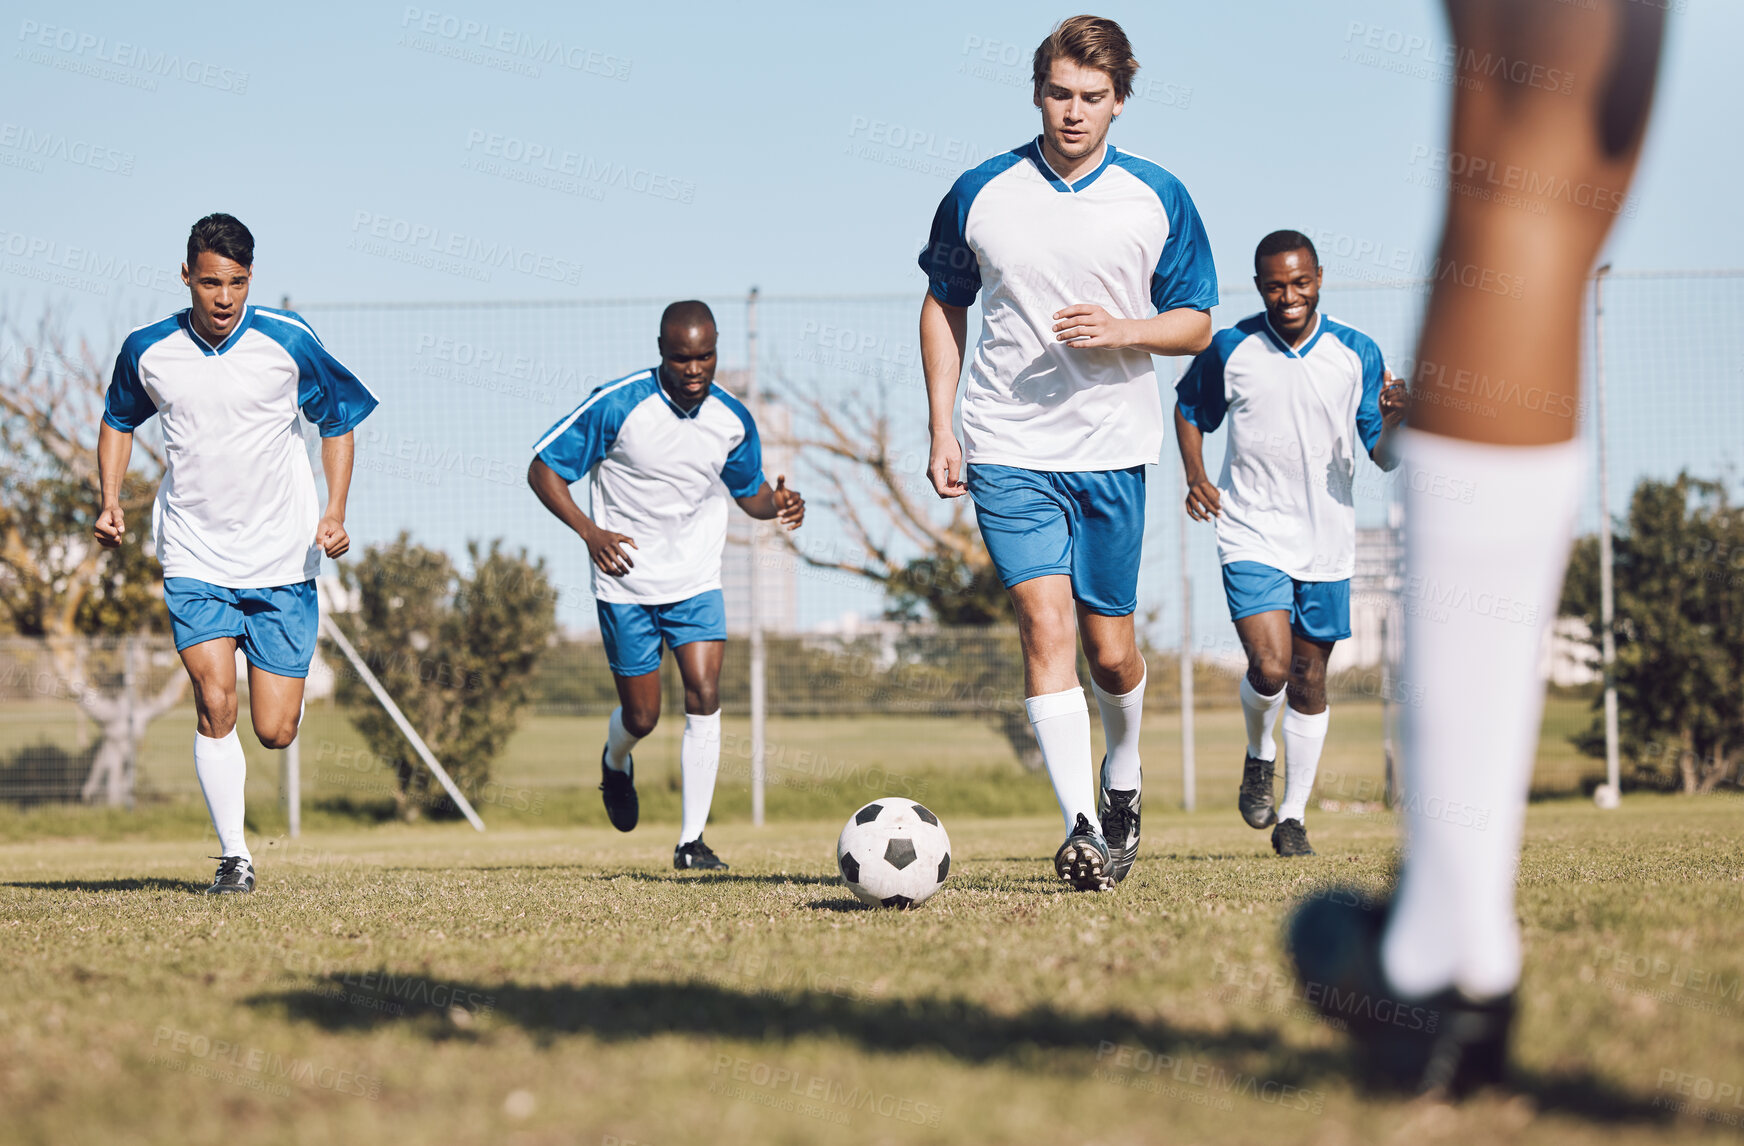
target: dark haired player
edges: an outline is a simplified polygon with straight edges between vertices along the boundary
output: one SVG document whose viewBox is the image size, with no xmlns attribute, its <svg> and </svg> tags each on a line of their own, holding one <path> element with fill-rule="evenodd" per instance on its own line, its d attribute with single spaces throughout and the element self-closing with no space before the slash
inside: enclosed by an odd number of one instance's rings
<svg viewBox="0 0 1744 1146">
<path fill-rule="evenodd" d="M 1438 276 L 1421 335 L 1411 387 L 1411 425 L 1400 441 L 1406 472 L 1406 584 L 1456 585 L 1473 601 L 1524 602 L 1524 609 L 1473 608 L 1440 620 L 1412 610 L 1406 616 L 1404 674 L 1425 696 L 1403 716 L 1406 853 L 1396 893 L 1385 903 L 1339 888 L 1304 903 L 1292 917 L 1288 941 L 1298 972 L 1323 1010 L 1349 1024 L 1379 1079 L 1431 1094 L 1454 1095 L 1503 1078 L 1523 955 L 1514 893 L 1527 794 L 1542 712 L 1544 681 L 1537 668 L 1546 621 L 1554 616 L 1577 511 L 1583 459 L 1576 435 L 1580 333 L 1588 275 L 1615 215 L 1586 195 L 1554 195 L 1539 215 L 1470 197 L 1451 187 L 1437 265 L 1477 266 L 1530 284 L 1519 300 Z M 1575 76 L 1572 93 L 1548 92 L 1492 72 L 1460 76 L 1455 88 L 1449 151 L 1483 158 L 1497 171 L 1528 171 L 1548 188 L 1605 188 L 1601 202 L 1620 202 L 1636 169 L 1658 70 L 1666 5 L 1611 0 L 1576 6 L 1551 0 L 1447 0 L 1462 71 L 1502 57 Z M 1467 397 L 1474 379 L 1530 381 L 1531 401 L 1490 415 Z M 1429 493 L 1450 477 L 1476 491 L 1470 503 Z M 1433 1013 L 1434 1023 L 1389 1024 L 1385 1016 Z M 1488 814 L 1482 831 L 1471 827 L 1476 813 Z"/>
<path fill-rule="evenodd" d="M 1138 65 L 1120 25 L 1091 15 L 1064 20 L 1037 48 L 1032 64 L 1033 102 L 1042 114 L 1040 136 L 961 175 L 938 208 L 919 264 L 930 280 L 919 323 L 932 434 L 928 474 L 940 497 L 972 496 L 981 534 L 1014 606 L 1023 649 L 1026 707 L 1064 817 L 1067 836 L 1055 855 L 1056 874 L 1080 890 L 1100 890 L 1126 877 L 1138 848 L 1141 795 L 1139 739 L 1146 672 L 1133 627 L 1144 520 L 1145 466 L 1157 463 L 1166 428 L 1151 356 L 1192 354 L 1206 347 L 1219 291 L 1206 232 L 1183 184 L 1165 168 L 1107 143 L 1110 127 L 1125 105 Z M 1093 784 L 1089 715 L 1075 665 L 1081 636 L 1107 740 L 1099 783 Z M 962 404 L 963 445 L 952 432 L 953 412 L 967 344 L 966 310 L 979 296 L 984 317 Z"/>
<path fill-rule="evenodd" d="M 213 214 L 199 220 L 190 231 L 182 277 L 190 289 L 191 307 L 130 333 L 118 356 L 106 399 L 98 447 L 102 505 L 94 533 L 103 547 L 119 546 L 126 526 L 118 499 L 136 428 L 157 414 L 165 446 L 166 468 L 153 508 L 152 524 L 176 646 L 194 687 L 198 719 L 193 761 L 222 852 L 210 893 L 250 893 L 256 881 L 244 831 L 245 756 L 237 733 L 236 650 L 247 658 L 251 716 L 256 735 L 266 748 L 286 747 L 295 737 L 318 626 L 316 585 L 322 552 L 335 559 L 350 548 L 344 522 L 354 451 L 352 432 L 378 401 L 294 313 L 249 305 L 254 241 L 246 226 L 229 214 Z M 320 433 L 328 501 L 321 508 L 297 417 L 299 408 Z"/>
<path fill-rule="evenodd" d="M 1353 490 L 1359 450 L 1389 471 L 1398 464 L 1390 439 L 1405 414 L 1405 387 L 1393 381 L 1374 342 L 1365 334 L 1318 311 L 1322 271 L 1310 239 L 1294 230 L 1265 235 L 1254 252 L 1255 279 L 1265 309 L 1218 333 L 1178 382 L 1175 425 L 1188 488 L 1187 511 L 1195 520 L 1214 520 L 1229 610 L 1249 663 L 1239 691 L 1249 737 L 1238 807 L 1250 827 L 1275 825 L 1271 843 L 1280 856 L 1314 855 L 1304 828 L 1307 808 L 1330 718 L 1325 699 L 1326 667 L 1335 642 L 1349 637 L 1349 579 L 1354 571 L 1356 523 Z M 1221 477 L 1212 484 L 1203 464 L 1203 434 L 1217 429 L 1228 417 L 1229 437 Z M 1282 808 L 1273 811 L 1274 729 L 1288 694 L 1282 729 L 1286 750 L 1287 786 Z"/>
<path fill-rule="evenodd" d="M 601 386 L 539 440 L 528 473 L 529 484 L 546 508 L 581 537 L 590 553 L 601 634 L 621 704 L 611 715 L 601 761 L 603 802 L 613 827 L 628 833 L 639 821 L 631 749 L 657 726 L 661 704 L 659 673 L 663 647 L 671 647 L 684 684 L 686 720 L 681 743 L 682 821 L 673 867 L 683 871 L 727 868 L 702 839 L 712 801 L 720 754 L 719 680 L 727 635 L 720 572 L 730 498 L 751 517 L 798 528 L 804 517 L 804 500 L 779 477 L 773 490 L 763 478 L 760 439 L 750 412 L 740 400 L 712 382 L 717 364 L 715 319 L 704 302 L 673 302 L 662 315 L 657 342 L 661 363 Z M 577 506 L 569 486 L 585 477 L 590 481 L 592 515 Z"/>
</svg>

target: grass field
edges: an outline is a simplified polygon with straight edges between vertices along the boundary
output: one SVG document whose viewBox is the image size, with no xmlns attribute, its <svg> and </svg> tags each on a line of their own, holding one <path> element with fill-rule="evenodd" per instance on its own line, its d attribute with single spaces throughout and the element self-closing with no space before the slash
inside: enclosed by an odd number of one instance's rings
<svg viewBox="0 0 1744 1146">
<path fill-rule="evenodd" d="M 1529 953 L 1519 1054 L 1522 1094 L 1449 1108 L 1411 1106 L 1351 1089 L 1341 1038 L 1294 1001 L 1277 940 L 1287 903 L 1330 879 L 1380 887 L 1392 863 L 1393 826 L 1384 817 L 1315 815 L 1319 858 L 1283 863 L 1230 812 L 1148 814 L 1146 851 L 1132 880 L 1105 896 L 1064 893 L 1046 875 L 1059 827 L 1053 816 L 953 820 L 954 874 L 939 897 L 908 915 L 861 908 L 833 878 L 834 819 L 762 829 L 726 824 L 710 832 L 733 872 L 704 878 L 671 873 L 667 832 L 515 826 L 480 836 L 457 824 L 323 831 L 257 846 L 263 884 L 251 898 L 206 899 L 186 840 L 0 844 L 0 910 L 7 983 L 0 1009 L 0 1094 L 7 1141 L 589 1143 L 978 1142 L 1614 1142 L 1737 1139 L 1719 1120 L 1744 1112 L 1717 1087 L 1744 1083 L 1744 958 L 1736 939 L 1744 876 L 1735 802 L 1634 796 L 1612 815 L 1575 800 L 1535 807 L 1520 892 Z M 1707 1116 L 1671 1113 L 1665 1100 L 1697 1103 Z"/>
</svg>

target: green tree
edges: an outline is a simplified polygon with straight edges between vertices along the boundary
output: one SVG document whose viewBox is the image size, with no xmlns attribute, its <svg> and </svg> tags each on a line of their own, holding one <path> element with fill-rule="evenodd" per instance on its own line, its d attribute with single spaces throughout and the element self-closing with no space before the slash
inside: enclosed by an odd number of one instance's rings
<svg viewBox="0 0 1744 1146">
<path fill-rule="evenodd" d="M 518 725 L 519 712 L 529 698 L 538 659 L 555 632 L 555 595 L 542 562 L 504 553 L 499 539 L 484 552 L 476 541 L 467 545 L 471 574 L 461 576 L 445 553 L 417 545 L 403 532 L 393 543 L 369 547 L 360 558 L 341 567 L 342 581 L 357 607 L 339 620 L 365 662 L 469 800 L 475 800 L 490 777 L 491 767 Z M 351 708 L 353 722 L 377 756 L 390 763 L 398 777 L 396 800 L 402 819 L 460 814 L 355 672 L 338 672 L 337 699 Z M 329 658 L 337 665 L 346 664 L 336 650 Z"/>
<path fill-rule="evenodd" d="M 1621 755 L 1629 762 L 1629 778 L 1639 785 L 1702 793 L 1736 780 L 1744 735 L 1744 508 L 1732 504 L 1724 484 L 1681 474 L 1671 482 L 1642 478 L 1633 492 L 1627 516 L 1613 537 L 1616 667 Z M 1598 546 L 1596 536 L 1577 541 L 1559 611 L 1586 622 L 1594 648 L 1601 644 Z M 1584 753 L 1602 757 L 1605 752 L 1601 697 L 1592 726 L 1573 740 Z"/>
</svg>

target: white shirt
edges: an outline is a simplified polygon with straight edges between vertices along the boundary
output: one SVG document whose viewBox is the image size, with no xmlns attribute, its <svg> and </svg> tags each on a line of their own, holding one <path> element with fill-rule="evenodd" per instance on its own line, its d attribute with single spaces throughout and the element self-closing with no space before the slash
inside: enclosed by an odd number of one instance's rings
<svg viewBox="0 0 1744 1146">
<path fill-rule="evenodd" d="M 535 447 L 536 456 L 568 483 L 590 477 L 591 517 L 600 528 L 632 537 L 636 548 L 625 548 L 634 567 L 621 578 L 603 573 L 590 562 L 595 598 L 606 603 L 668 604 L 721 587 L 721 562 L 727 527 L 728 499 L 754 496 L 764 484 L 759 435 L 749 411 L 738 399 L 715 384 L 701 403 L 687 411 L 676 405 L 659 385 L 657 366 L 603 385 L 541 438 Z"/>
<path fill-rule="evenodd" d="M 1052 471 L 1110 470 L 1157 462 L 1166 429 L 1150 354 L 1137 349 L 1073 349 L 1055 340 L 1053 314 L 1074 303 L 1098 304 L 1117 318 L 1144 318 L 1176 308 L 1211 309 L 1219 299 L 1209 242 L 1197 212 L 1182 183 L 1159 165 L 1108 146 L 1098 167 L 1068 185 L 1048 166 L 1038 140 L 991 159 L 959 177 L 940 205 L 920 263 L 936 299 L 965 308 L 980 294 L 983 322 L 961 407 L 966 461 Z"/>
<path fill-rule="evenodd" d="M 189 577 L 227 588 L 266 588 L 300 583 L 318 576 L 322 551 L 314 540 L 320 514 L 312 467 L 296 418 L 299 407 L 325 438 L 347 434 L 378 405 L 374 394 L 330 353 L 298 315 L 249 305 L 229 336 L 213 347 L 193 327 L 187 310 L 130 332 L 118 356 L 106 398 L 104 422 L 128 434 L 154 415 L 159 415 L 167 464 L 153 508 L 152 532 L 165 577 Z"/>
<path fill-rule="evenodd" d="M 1299 348 L 1291 348 L 1260 312 L 1214 335 L 1211 345 L 1194 359 L 1177 386 L 1178 408 L 1200 431 L 1215 431 L 1228 417 L 1230 433 L 1218 486 L 1222 510 L 1215 523 L 1220 562 L 1253 561 L 1276 568 L 1297 581 L 1347 580 L 1354 573 L 1356 521 L 1353 487 L 1358 455 L 1372 451 L 1383 429 L 1379 400 L 1385 366 L 1379 349 L 1367 335 L 1328 316 L 1316 315 L 1316 326 Z"/>
</svg>

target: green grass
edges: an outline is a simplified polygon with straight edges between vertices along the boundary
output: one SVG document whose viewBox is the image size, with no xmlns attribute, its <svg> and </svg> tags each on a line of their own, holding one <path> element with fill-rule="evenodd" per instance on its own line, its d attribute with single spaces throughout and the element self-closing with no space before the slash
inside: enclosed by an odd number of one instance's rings
<svg viewBox="0 0 1744 1146">
<path fill-rule="evenodd" d="M 832 844 L 841 817 L 755 829 L 735 822 L 711 828 L 710 840 L 735 866 L 726 876 L 680 877 L 668 870 L 672 831 L 508 824 L 479 836 L 463 825 L 352 827 L 257 843 L 262 885 L 253 897 L 210 900 L 196 893 L 209 869 L 191 839 L 0 843 L 0 1100 L 7 1142 L 799 1143 L 804 1142 L 1563 1142 L 1736 1141 L 1736 1130 L 1672 1116 L 1653 1101 L 1676 1093 L 1678 1073 L 1744 1085 L 1744 955 L 1736 941 L 1744 868 L 1735 801 L 1633 795 L 1613 814 L 1576 800 L 1537 805 L 1530 814 L 1519 896 L 1528 954 L 1518 1052 L 1523 1097 L 1428 1109 L 1352 1090 L 1342 1038 L 1292 1000 L 1277 937 L 1283 912 L 1303 892 L 1333 879 L 1381 887 L 1392 865 L 1394 828 L 1386 816 L 1313 814 L 1318 858 L 1284 863 L 1223 804 L 1192 816 L 1152 806 L 1140 867 L 1116 893 L 1063 893 L 1047 875 L 1057 818 L 944 816 L 956 853 L 948 888 L 911 914 L 862 909 L 834 879 Z"/>
</svg>

